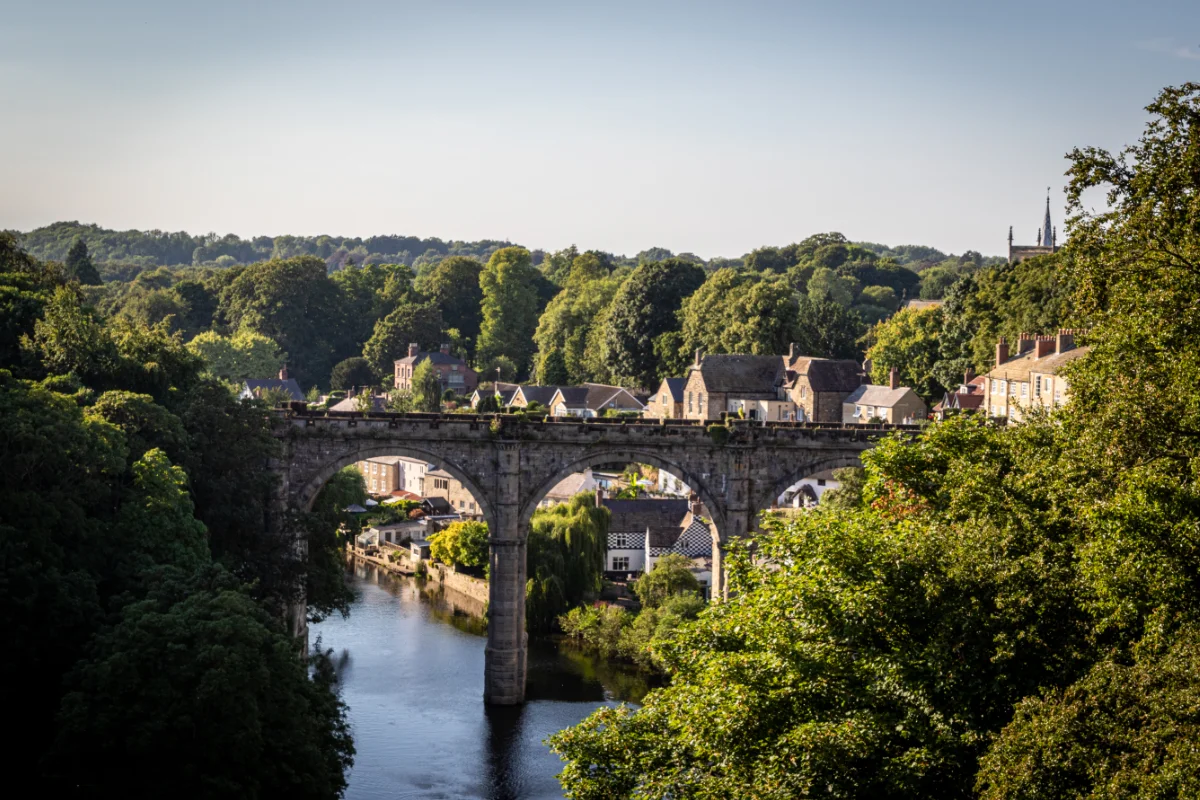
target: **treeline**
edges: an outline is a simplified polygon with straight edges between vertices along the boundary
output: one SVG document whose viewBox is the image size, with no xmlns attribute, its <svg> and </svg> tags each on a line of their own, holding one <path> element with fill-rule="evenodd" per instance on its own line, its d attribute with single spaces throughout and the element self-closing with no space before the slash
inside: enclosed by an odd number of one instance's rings
<svg viewBox="0 0 1200 800">
<path fill-rule="evenodd" d="M 550 744 L 567 762 L 561 778 L 568 797 L 885 798 L 1188 798 L 1200 795 L 1200 407 L 1195 401 L 1200 376 L 1200 83 L 1165 90 L 1149 108 L 1152 119 L 1139 143 L 1116 155 L 1094 148 L 1072 151 L 1068 197 L 1075 222 L 1060 266 L 1067 274 L 1065 302 L 1087 333 L 1088 355 L 1066 367 L 1072 395 L 1067 408 L 1004 427 L 970 416 L 930 425 L 915 440 L 889 439 L 864 455 L 865 475 L 839 497 L 838 506 L 768 523 L 752 544 L 731 546 L 728 602 L 711 606 L 651 649 L 671 684 L 646 696 L 640 708 L 602 708 L 576 727 L 553 736 Z M 1039 284 L 1032 266 L 1001 274 L 1014 285 Z M 1110 209 L 1093 213 L 1080 198 L 1106 190 Z"/>
<path fill-rule="evenodd" d="M 314 512 L 293 520 L 306 535 L 308 560 L 301 559 L 295 540 L 268 531 L 268 511 L 276 487 L 264 464 L 277 453 L 263 404 L 239 402 L 165 324 L 150 326 L 125 316 L 107 316 L 88 304 L 84 289 L 58 265 L 41 262 L 19 249 L 10 235 L 0 234 L 0 593 L 9 651 L 0 670 L 4 709 L 22 730 L 5 746 L 9 777 L 19 794 L 46 793 L 55 796 L 285 796 L 328 798 L 341 796 L 354 750 L 331 666 L 321 654 L 305 662 L 284 621 L 304 596 L 310 620 L 347 608 L 349 600 L 337 554 L 338 498 L 319 498 Z"/>
<path fill-rule="evenodd" d="M 952 295 L 954 290 L 974 292 L 973 275 L 985 284 L 998 269 L 973 253 L 919 272 L 831 232 L 780 248 L 760 248 L 741 260 L 720 265 L 657 248 L 639 253 L 636 260 L 615 260 L 606 253 L 569 248 L 542 256 L 519 247 L 497 249 L 487 260 L 452 254 L 415 270 L 402 263 L 349 264 L 333 271 L 319 256 L 292 256 L 227 267 L 160 267 L 87 289 L 87 297 L 106 315 L 148 325 L 164 322 L 188 341 L 211 362 L 226 365 L 218 375 L 227 380 L 269 376 L 285 361 L 302 386 L 341 389 L 351 377 L 354 385 L 390 383 L 393 361 L 404 356 L 411 341 L 427 349 L 448 343 L 487 379 L 532 379 L 545 384 L 604 382 L 653 389 L 662 377 L 682 374 L 696 349 L 709 353 L 783 353 L 793 341 L 813 357 L 862 358 L 870 327 L 894 314 L 907 298 Z M 80 238 L 68 250 L 68 271 L 87 283 L 97 261 Z M 215 358 L 213 354 L 251 351 L 271 358 Z"/>
</svg>

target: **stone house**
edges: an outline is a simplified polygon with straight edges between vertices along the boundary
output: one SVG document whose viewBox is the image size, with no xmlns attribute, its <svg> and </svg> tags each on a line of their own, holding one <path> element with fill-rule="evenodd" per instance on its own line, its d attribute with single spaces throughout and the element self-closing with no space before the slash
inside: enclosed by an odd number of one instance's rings
<svg viewBox="0 0 1200 800">
<path fill-rule="evenodd" d="M 581 386 L 557 387 L 549 403 L 551 414 L 555 416 L 572 416 L 590 418 L 603 416 L 605 412 L 610 410 L 642 413 L 646 407 L 631 392 L 621 387 L 591 383 L 586 383 Z"/>
<path fill-rule="evenodd" d="M 865 384 L 859 386 L 844 399 L 843 406 L 843 422 L 849 424 L 864 423 L 876 420 L 894 424 L 901 423 L 910 425 L 927 417 L 927 405 L 911 388 L 898 386 L 898 373 L 895 367 L 890 370 L 888 386 Z"/>
<path fill-rule="evenodd" d="M 475 498 L 463 484 L 449 473 L 437 468 L 431 468 L 426 472 L 425 476 L 423 497 L 431 499 L 436 498 L 444 499 L 452 512 L 460 515 L 465 519 L 483 519 L 483 514 Z"/>
<path fill-rule="evenodd" d="M 1029 411 L 1036 408 L 1051 409 L 1064 405 L 1069 399 L 1069 382 L 1060 372 L 1068 364 L 1086 355 L 1090 348 L 1075 346 L 1076 330 L 1063 329 L 1053 336 L 1020 335 L 1017 343 L 1018 349 L 1016 355 L 1010 355 L 1010 346 L 1002 337 L 996 348 L 995 366 L 987 374 L 987 409 L 990 417 L 1018 421 Z"/>
<path fill-rule="evenodd" d="M 599 488 L 599 484 L 594 476 L 591 467 L 581 472 L 575 473 L 565 478 L 549 490 L 538 504 L 541 509 L 568 502 L 577 494 L 594 491 Z"/>
<path fill-rule="evenodd" d="M 397 389 L 411 391 L 413 374 L 417 366 L 428 360 L 438 374 L 442 390 L 451 389 L 458 395 L 469 395 L 476 389 L 478 378 L 474 370 L 470 369 L 464 360 L 450 354 L 450 344 L 442 344 L 438 352 L 421 352 L 417 343 L 410 343 L 407 357 L 394 361 L 394 382 Z"/>
<path fill-rule="evenodd" d="M 953 392 L 946 392 L 942 400 L 933 407 L 932 412 L 935 419 L 943 421 L 949 417 L 962 413 L 975 413 L 986 406 L 988 379 L 984 376 L 975 376 L 972 370 L 968 369 L 964 376 L 964 382 Z"/>
<path fill-rule="evenodd" d="M 801 356 L 793 343 L 785 357 L 788 395 L 795 407 L 791 419 L 802 422 L 841 422 L 843 418 L 843 404 L 846 396 L 868 381 L 860 365 L 852 360 L 825 359 Z"/>
<path fill-rule="evenodd" d="M 363 475 L 368 493 L 374 494 L 391 494 L 397 492 L 406 492 L 416 496 L 423 496 L 426 472 L 432 467 L 423 460 L 400 456 L 387 456 L 371 458 L 357 462 L 356 466 Z"/>
<path fill-rule="evenodd" d="M 685 383 L 686 378 L 667 378 L 662 381 L 657 392 L 649 398 L 646 404 L 645 416 L 660 419 L 683 419 Z"/>
</svg>

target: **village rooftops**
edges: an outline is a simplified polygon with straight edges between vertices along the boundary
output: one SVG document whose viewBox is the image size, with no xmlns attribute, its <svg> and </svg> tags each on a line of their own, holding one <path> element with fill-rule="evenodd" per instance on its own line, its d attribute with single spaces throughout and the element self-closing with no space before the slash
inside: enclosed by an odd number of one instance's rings
<svg viewBox="0 0 1200 800">
<path fill-rule="evenodd" d="M 551 406 L 563 405 L 568 409 L 585 409 L 598 413 L 610 407 L 621 409 L 641 410 L 642 404 L 632 393 L 621 387 L 590 383 L 580 386 L 558 387 L 552 397 Z"/>
<path fill-rule="evenodd" d="M 850 394 L 844 402 L 848 404 L 854 404 L 886 408 L 892 408 L 902 401 L 913 390 L 908 387 L 902 387 L 892 388 L 888 386 L 867 384 L 861 385 Z"/>
<path fill-rule="evenodd" d="M 243 383 L 243 389 L 239 396 L 244 399 L 255 397 L 261 398 L 266 391 L 286 391 L 293 401 L 304 401 L 305 397 L 296 380 L 288 377 L 288 371 L 285 365 L 281 370 L 278 377 L 273 379 L 246 379 Z"/>
<path fill-rule="evenodd" d="M 702 355 L 697 350 L 696 359 L 690 370 L 700 372 L 706 392 L 717 394 L 732 393 L 741 398 L 760 394 L 774 399 L 783 376 L 783 359 L 774 355 Z"/>
<path fill-rule="evenodd" d="M 684 400 L 684 388 L 686 383 L 686 379 L 681 377 L 672 377 L 664 379 L 662 385 L 670 395 L 672 401 L 676 403 L 682 403 Z"/>
<path fill-rule="evenodd" d="M 801 376 L 806 377 L 813 392 L 838 392 L 845 393 L 853 391 L 864 382 L 861 366 L 853 360 L 827 359 L 791 354 L 785 359 L 791 384 Z"/>
<path fill-rule="evenodd" d="M 1003 338 L 997 346 L 996 366 L 987 373 L 987 377 L 1012 382 L 1029 382 L 1031 373 L 1054 376 L 1066 365 L 1087 354 L 1089 347 L 1075 347 L 1074 342 L 1074 331 L 1064 331 L 1055 336 L 1032 336 L 1024 334 L 1017 340 L 1018 354 L 1008 358 L 1009 346 Z"/>
<path fill-rule="evenodd" d="M 436 351 L 419 351 L 416 345 L 410 345 L 407 357 L 396 359 L 394 363 L 398 365 L 416 365 L 425 360 L 429 360 L 436 365 L 465 365 L 465 360 L 449 354 L 449 345 L 442 345 L 441 349 Z"/>
</svg>

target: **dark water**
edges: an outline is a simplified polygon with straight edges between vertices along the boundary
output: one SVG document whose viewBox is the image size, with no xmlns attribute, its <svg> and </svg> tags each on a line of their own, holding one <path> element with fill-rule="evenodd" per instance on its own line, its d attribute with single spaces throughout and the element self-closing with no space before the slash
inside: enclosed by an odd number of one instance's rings
<svg viewBox="0 0 1200 800">
<path fill-rule="evenodd" d="M 485 707 L 482 701 L 485 637 L 473 613 L 483 610 L 473 601 L 429 583 L 424 590 L 416 581 L 383 573 L 372 566 L 359 564 L 348 577 L 359 596 L 349 619 L 333 618 L 311 628 L 338 661 L 357 750 L 346 797 L 355 800 L 399 798 L 562 798 L 556 777 L 562 762 L 542 743 L 548 735 L 578 722 L 600 705 L 639 700 L 648 687 L 639 675 L 545 643 L 531 642 L 526 705 L 514 708 Z"/>
</svg>

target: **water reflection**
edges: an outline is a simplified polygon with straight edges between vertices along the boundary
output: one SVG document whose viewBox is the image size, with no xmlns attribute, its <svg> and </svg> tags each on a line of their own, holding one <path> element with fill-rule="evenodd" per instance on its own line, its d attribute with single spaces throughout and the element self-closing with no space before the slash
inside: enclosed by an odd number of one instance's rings
<svg viewBox="0 0 1200 800">
<path fill-rule="evenodd" d="M 482 604 L 433 584 L 395 576 L 361 563 L 347 576 L 359 594 L 349 619 L 332 618 L 314 627 L 313 633 L 335 655 L 358 751 L 347 798 L 561 798 L 556 776 L 562 765 L 542 742 L 552 733 L 576 723 L 600 705 L 640 699 L 648 687 L 642 676 L 548 642 L 530 642 L 527 703 L 520 707 L 487 707 L 482 703 L 484 632 L 477 616 Z"/>
</svg>

